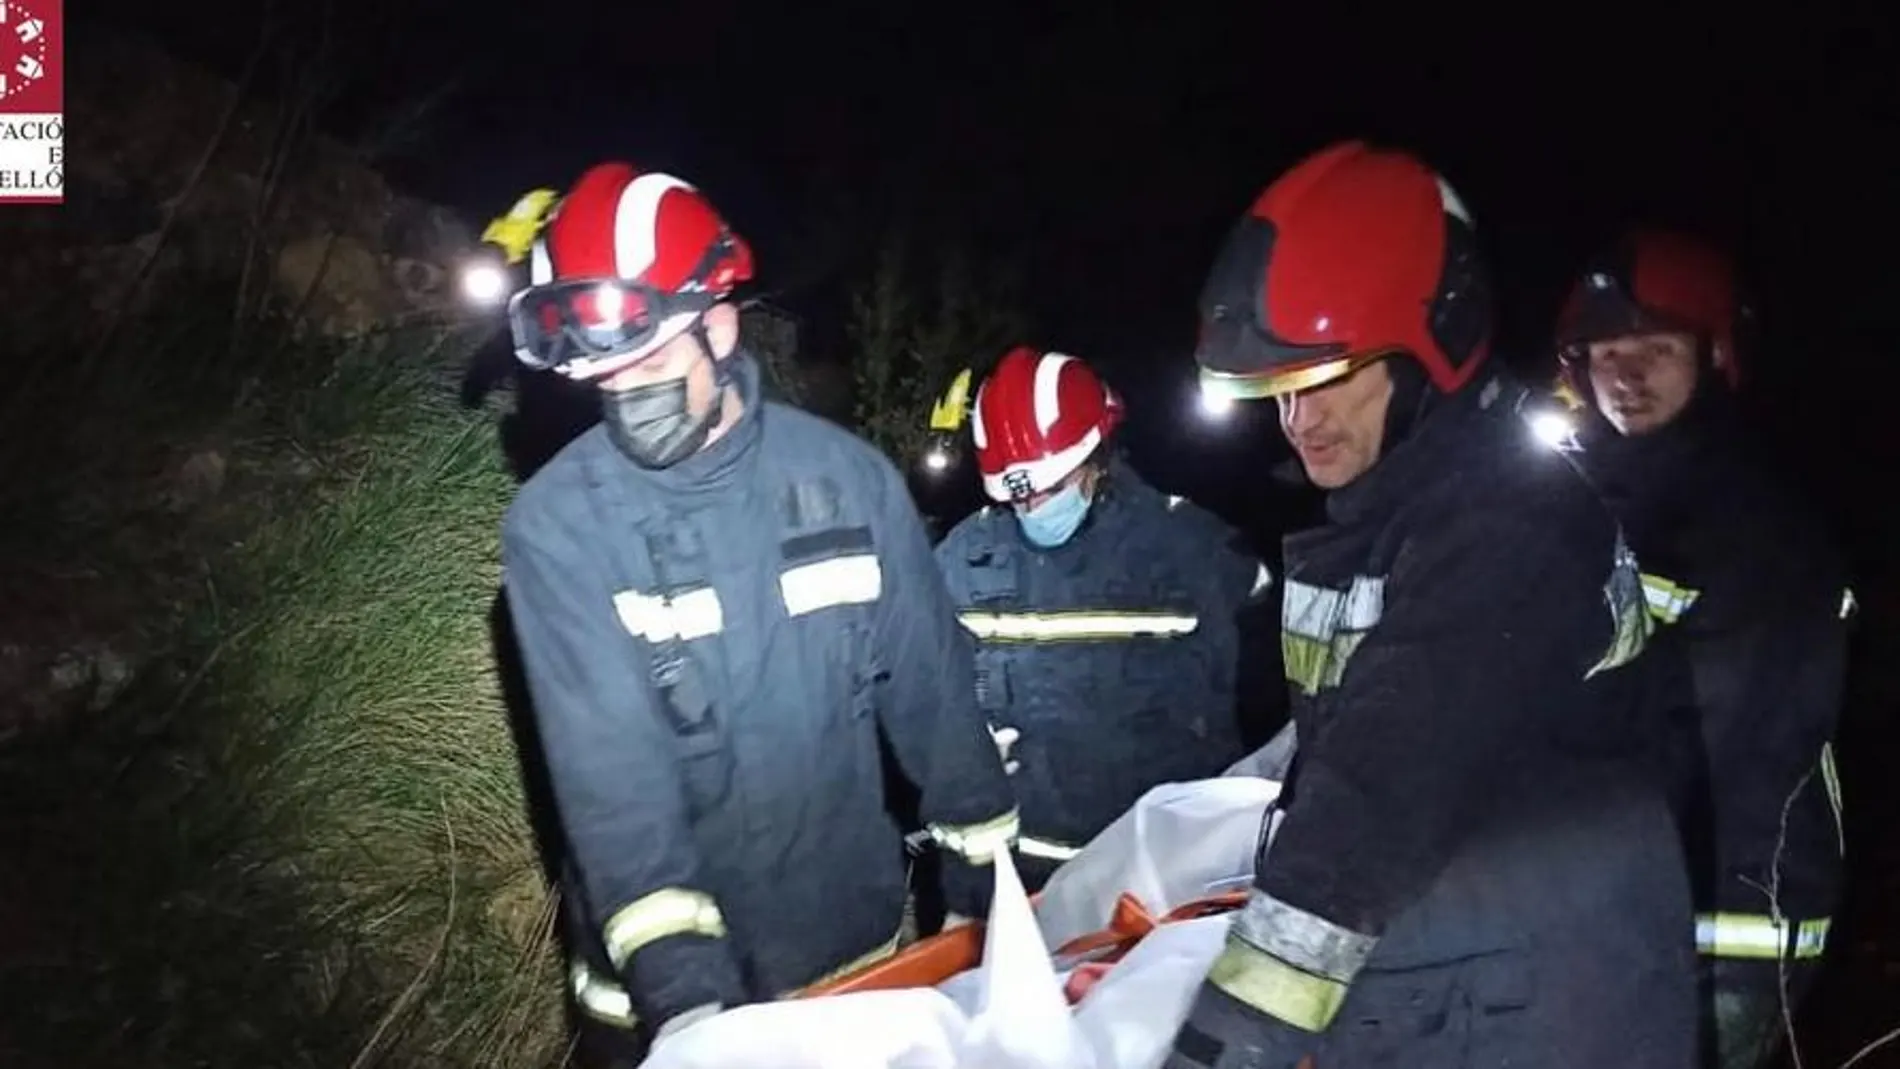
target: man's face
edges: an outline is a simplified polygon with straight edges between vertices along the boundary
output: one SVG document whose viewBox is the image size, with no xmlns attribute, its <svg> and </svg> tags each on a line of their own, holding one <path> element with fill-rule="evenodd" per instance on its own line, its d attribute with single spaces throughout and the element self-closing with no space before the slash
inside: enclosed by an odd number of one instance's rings
<svg viewBox="0 0 1900 1069">
<path fill-rule="evenodd" d="M 713 402 L 715 394 L 713 369 L 693 331 L 684 329 L 638 363 L 596 381 L 602 390 L 617 392 L 685 377 L 687 384 L 687 400 L 689 411 L 696 416 L 704 413 Z"/>
<path fill-rule="evenodd" d="M 1368 364 L 1348 376 L 1302 391 L 1280 395 L 1277 399 L 1282 430 L 1297 453 L 1310 481 L 1328 491 L 1347 485 L 1369 470 L 1379 458 L 1387 411 L 1393 392 L 1393 382 L 1383 360 Z"/>
<path fill-rule="evenodd" d="M 1592 342 L 1589 347 L 1589 375 L 1596 404 L 1608 422 L 1623 436 L 1639 436 L 1660 429 L 1676 418 L 1688 404 L 1696 386 L 1697 364 L 1695 338 L 1685 333 L 1641 333 Z"/>
</svg>

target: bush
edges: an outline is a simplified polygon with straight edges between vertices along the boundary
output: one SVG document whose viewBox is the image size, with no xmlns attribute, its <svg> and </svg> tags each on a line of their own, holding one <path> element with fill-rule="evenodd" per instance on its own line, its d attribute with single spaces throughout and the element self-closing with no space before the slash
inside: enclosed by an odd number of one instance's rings
<svg viewBox="0 0 1900 1069">
<path fill-rule="evenodd" d="M 0 879 L 0 922 L 8 926 L 0 986 L 24 1012 L 0 1039 L 0 1065 L 528 1066 L 558 1064 L 564 1041 L 549 906 L 523 806 L 518 765 L 489 647 L 488 612 L 499 580 L 497 528 L 513 489 L 486 414 L 457 408 L 452 383 L 467 340 L 439 328 L 417 328 L 345 345 L 287 337 L 223 360 L 225 314 L 148 324 L 82 381 L 41 378 L 0 429 L 1 512 L 24 519 L 0 535 L 0 550 L 33 577 L 6 605 L 59 604 L 84 617 L 86 589 L 118 592 L 93 614 L 137 613 L 149 644 L 134 683 L 100 711 L 75 710 L 33 730 L 0 726 L 0 833 L 15 862 Z M 191 448 L 215 451 L 229 473 L 214 500 L 182 515 L 159 504 L 153 487 L 167 457 Z M 78 568 L 104 579 L 88 588 L 59 585 Z"/>
</svg>

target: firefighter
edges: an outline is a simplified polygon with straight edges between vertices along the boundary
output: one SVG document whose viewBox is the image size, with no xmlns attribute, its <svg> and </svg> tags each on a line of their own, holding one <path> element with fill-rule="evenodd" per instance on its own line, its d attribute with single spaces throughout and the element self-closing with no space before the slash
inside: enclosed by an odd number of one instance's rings
<svg viewBox="0 0 1900 1069">
<path fill-rule="evenodd" d="M 1627 235 L 1583 272 L 1559 320 L 1558 341 L 1566 383 L 1586 404 L 1573 457 L 1620 519 L 1641 562 L 1653 617 L 1678 634 L 1688 659 L 1696 742 L 1680 769 L 1684 828 L 1695 898 L 1706 1026 L 1713 1038 L 1714 1066 L 1737 1069 L 1765 1064 L 1781 1036 L 1783 982 L 1793 1009 L 1813 980 L 1840 890 L 1844 835 L 1831 745 L 1842 701 L 1850 595 L 1841 552 L 1814 512 L 1772 468 L 1738 418 L 1737 391 L 1745 379 L 1749 314 L 1738 296 L 1734 266 L 1723 250 L 1686 234 L 1647 230 Z"/>
<path fill-rule="evenodd" d="M 1298 740 L 1284 788 L 1264 823 L 1254 887 L 1172 1047 L 1173 1069 L 1291 1069 L 1306 1057 L 1321 1066 L 1402 1065 L 1412 1069 L 1513 1065 L 1687 1069 L 1694 1063 L 1693 954 L 1686 870 L 1656 765 L 1640 653 L 1649 631 L 1634 563 L 1611 516 L 1560 456 L 1538 443 L 1516 409 L 1525 395 L 1487 364 L 1493 309 L 1469 214 L 1444 179 L 1412 155 L 1351 140 L 1315 152 L 1269 186 L 1231 232 L 1203 290 L 1198 360 L 1208 389 L 1277 400 L 1281 425 L 1308 479 L 1328 493 L 1323 525 L 1287 536 L 1281 585 L 1283 648 Z"/>
<path fill-rule="evenodd" d="M 965 517 L 937 546 L 936 555 L 965 628 L 977 639 L 978 701 L 1008 760 L 1022 812 L 1024 831 L 1016 849 L 1026 888 L 1036 891 L 1052 872 L 1156 784 L 1216 776 L 1242 753 L 1235 693 L 1241 612 L 1272 585 L 1267 568 L 1238 547 L 1237 533 L 1184 498 L 1161 494 L 1113 451 L 1123 403 L 1085 361 L 1070 355 L 1018 347 L 1003 356 L 977 392 L 970 427 L 984 492 L 998 504 Z"/>
<path fill-rule="evenodd" d="M 751 251 L 693 186 L 678 178 L 613 161 L 589 169 L 563 198 L 534 249 L 532 284 L 510 300 L 511 331 L 522 361 L 597 386 L 604 417 L 524 484 L 503 525 L 505 583 L 573 870 L 566 892 L 587 924 L 571 976 L 578 1005 L 602 1024 L 620 1062 L 637 1059 L 647 1042 L 738 1003 L 774 997 L 894 948 L 907 894 L 902 832 L 885 812 L 880 735 L 919 789 L 932 836 L 961 863 L 983 866 L 1014 837 L 1017 820 L 1008 780 L 973 700 L 971 642 L 958 625 L 903 478 L 871 446 L 817 417 L 760 399 L 760 367 L 741 345 L 732 289 L 752 275 Z"/>
</svg>

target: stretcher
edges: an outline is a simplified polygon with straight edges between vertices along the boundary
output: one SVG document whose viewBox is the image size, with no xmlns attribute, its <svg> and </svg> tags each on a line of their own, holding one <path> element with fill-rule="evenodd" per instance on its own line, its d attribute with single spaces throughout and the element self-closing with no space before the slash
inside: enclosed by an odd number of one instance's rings
<svg viewBox="0 0 1900 1069">
<path fill-rule="evenodd" d="M 1071 1005 L 1077 1004 L 1111 967 L 1159 925 L 1223 914 L 1240 908 L 1248 898 L 1244 891 L 1229 891 L 1192 900 L 1155 917 L 1136 897 L 1125 892 L 1117 897 L 1108 926 L 1070 939 L 1055 948 L 1052 956 L 1058 971 L 1069 975 L 1064 991 Z M 934 987 L 981 965 L 986 931 L 980 923 L 971 923 L 924 938 L 891 956 L 831 980 L 802 989 L 796 997 L 806 998 L 881 990 Z M 1041 896 L 1030 896 L 1034 906 Z"/>
<path fill-rule="evenodd" d="M 1011 859 L 999 857 L 989 918 L 925 938 L 891 955 L 772 1001 L 750 1004 L 714 1016 L 656 1044 L 647 1069 L 896 1069 L 1155 1069 L 1163 1063 L 1225 941 L 1227 915 L 1243 906 L 1253 882 L 1264 818 L 1279 784 L 1250 776 L 1157 786 L 1050 876 L 1036 896 L 1026 895 Z"/>
</svg>

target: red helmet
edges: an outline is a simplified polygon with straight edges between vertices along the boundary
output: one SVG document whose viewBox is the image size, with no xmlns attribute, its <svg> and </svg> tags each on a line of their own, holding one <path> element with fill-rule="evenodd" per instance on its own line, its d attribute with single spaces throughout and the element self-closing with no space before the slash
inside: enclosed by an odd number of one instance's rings
<svg viewBox="0 0 1900 1069">
<path fill-rule="evenodd" d="M 1049 490 L 1084 463 L 1110 435 L 1122 417 L 1122 402 L 1080 358 L 1060 353 L 1042 353 L 1028 347 L 1017 347 L 1005 355 L 980 387 L 973 406 L 972 433 L 984 489 L 997 502 L 1020 500 Z"/>
<path fill-rule="evenodd" d="M 1412 155 L 1347 141 L 1312 154 L 1272 183 L 1242 218 L 1225 243 L 1201 296 L 1201 337 L 1196 354 L 1205 387 L 1244 397 L 1271 396 L 1321 385 L 1395 352 L 1408 354 L 1422 366 L 1434 388 L 1449 393 L 1470 380 L 1488 353 L 1492 324 L 1490 293 L 1467 212 L 1447 181 Z"/>
<path fill-rule="evenodd" d="M 573 378 L 593 378 L 612 373 L 638 361 L 693 324 L 706 311 L 754 274 L 750 247 L 730 230 L 711 203 L 691 184 L 665 173 L 642 172 L 632 164 L 608 161 L 588 169 L 562 199 L 531 252 L 531 285 L 510 300 L 510 322 L 519 358 L 536 369 L 553 368 Z"/>
<path fill-rule="evenodd" d="M 1704 240 L 1677 232 L 1641 230 L 1631 232 L 1586 269 L 1571 292 L 1559 316 L 1557 335 L 1559 353 L 1574 388 L 1582 390 L 1578 368 L 1589 342 L 1626 334 L 1673 331 L 1691 332 L 1706 345 L 1709 361 L 1733 388 L 1741 383 L 1738 337 L 1749 312 L 1739 298 L 1734 262 L 1726 253 Z"/>
</svg>

